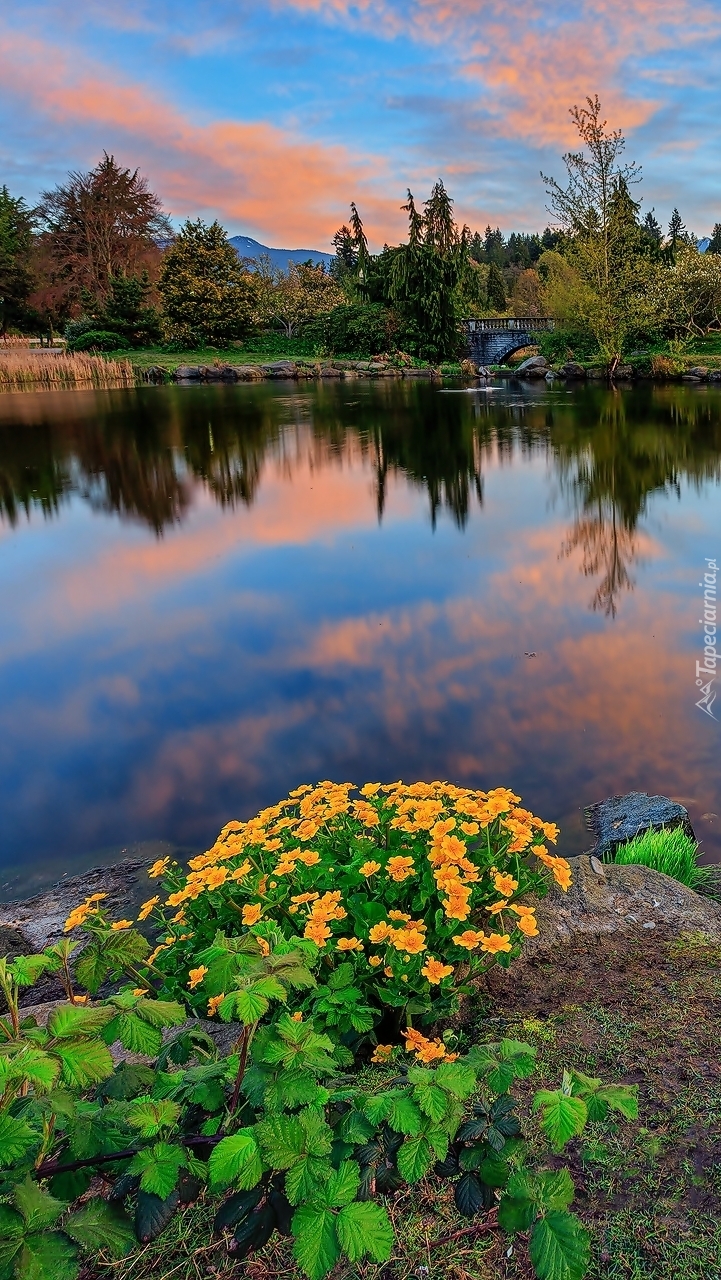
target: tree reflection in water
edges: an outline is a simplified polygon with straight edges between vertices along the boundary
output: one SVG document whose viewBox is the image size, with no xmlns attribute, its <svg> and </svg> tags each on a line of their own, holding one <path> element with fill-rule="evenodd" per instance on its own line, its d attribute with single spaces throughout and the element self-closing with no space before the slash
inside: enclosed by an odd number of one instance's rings
<svg viewBox="0 0 721 1280">
<path fill-rule="evenodd" d="M 50 519 L 75 494 L 96 509 L 141 522 L 159 535 L 188 516 L 198 491 L 206 491 L 223 508 L 252 504 L 261 490 L 264 466 L 271 463 L 290 478 L 301 460 L 315 468 L 343 467 L 361 459 L 373 472 L 379 522 L 385 515 L 389 477 L 401 476 L 427 493 L 432 525 L 446 511 L 461 529 L 468 523 L 474 500 L 482 507 L 484 463 L 542 456 L 574 517 L 560 555 L 580 553 L 582 574 L 598 580 L 590 607 L 615 618 L 622 593 L 633 588 L 632 565 L 639 551 L 638 528 L 651 493 L 679 493 L 683 484 L 699 485 L 721 477 L 721 392 L 644 386 L 627 393 L 590 385 L 571 394 L 520 389 L 489 395 L 445 394 L 425 384 L 379 382 L 290 387 L 263 383 L 245 387 L 141 388 L 136 391 L 5 397 L 0 406 L 0 517 L 12 525 L 37 510 Z"/>
</svg>

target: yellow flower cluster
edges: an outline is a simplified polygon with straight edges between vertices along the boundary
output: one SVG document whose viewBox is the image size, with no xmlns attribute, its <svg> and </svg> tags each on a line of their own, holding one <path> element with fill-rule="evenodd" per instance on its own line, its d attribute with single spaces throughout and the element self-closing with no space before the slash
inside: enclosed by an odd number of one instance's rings
<svg viewBox="0 0 721 1280">
<path fill-rule="evenodd" d="M 64 932 L 69 932 L 75 928 L 85 923 L 89 917 L 97 912 L 97 903 L 108 897 L 107 893 L 101 892 L 89 896 L 84 902 L 73 909 L 67 919 L 64 926 Z"/>
<path fill-rule="evenodd" d="M 414 1053 L 418 1061 L 425 1064 L 442 1060 L 450 1062 L 457 1059 L 458 1054 L 448 1052 L 442 1041 L 438 1037 L 432 1040 L 425 1037 L 419 1032 L 412 1028 L 408 1028 L 402 1033 L 405 1041 L 406 1051 Z"/>
<path fill-rule="evenodd" d="M 310 902 L 308 917 L 303 936 L 314 941 L 318 947 L 324 947 L 332 932 L 328 922 L 347 918 L 347 911 L 340 905 L 341 891 L 330 891 L 321 896 L 315 895 Z"/>
</svg>

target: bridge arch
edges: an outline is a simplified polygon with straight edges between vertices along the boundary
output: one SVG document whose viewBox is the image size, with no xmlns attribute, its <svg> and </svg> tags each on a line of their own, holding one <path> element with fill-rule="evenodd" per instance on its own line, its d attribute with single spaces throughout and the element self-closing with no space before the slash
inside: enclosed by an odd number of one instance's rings
<svg viewBox="0 0 721 1280">
<path fill-rule="evenodd" d="M 549 317 L 485 317 L 477 319 L 467 319 L 462 322 L 469 354 L 478 364 L 483 366 L 500 363 L 518 350 L 537 342 L 539 333 L 553 330 L 556 321 Z"/>
</svg>

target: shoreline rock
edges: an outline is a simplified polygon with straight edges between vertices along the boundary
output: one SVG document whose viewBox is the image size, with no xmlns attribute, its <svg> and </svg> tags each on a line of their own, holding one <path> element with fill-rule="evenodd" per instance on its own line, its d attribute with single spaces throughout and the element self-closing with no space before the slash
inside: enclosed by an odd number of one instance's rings
<svg viewBox="0 0 721 1280">
<path fill-rule="evenodd" d="M 0 903 L 0 947 L 7 947 L 1 953 L 26 954 L 41 950 L 46 946 L 57 941 L 63 934 L 65 922 L 72 909 L 92 893 L 107 893 L 105 904 L 111 914 L 121 915 L 129 913 L 138 895 L 141 874 L 146 870 L 146 862 L 142 860 L 125 860 L 113 865 L 95 868 L 60 881 L 46 890 L 29 898 Z"/>
</svg>

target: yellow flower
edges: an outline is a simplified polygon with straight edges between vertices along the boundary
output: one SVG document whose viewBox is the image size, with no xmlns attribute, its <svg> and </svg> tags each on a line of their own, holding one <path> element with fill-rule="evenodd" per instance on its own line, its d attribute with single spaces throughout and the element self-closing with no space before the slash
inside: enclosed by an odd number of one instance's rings
<svg viewBox="0 0 721 1280">
<path fill-rule="evenodd" d="M 457 945 L 470 951 L 473 950 L 483 942 L 485 935 L 482 931 L 476 931 L 468 929 L 461 934 L 453 937 L 453 942 Z"/>
<path fill-rule="evenodd" d="M 160 943 L 147 959 L 144 964 L 152 966 L 160 953 L 168 948 L 166 944 Z"/>
<path fill-rule="evenodd" d="M 251 926 L 258 922 L 262 914 L 262 907 L 260 903 L 254 904 L 246 904 L 242 909 L 242 922 L 244 925 Z"/>
<path fill-rule="evenodd" d="M 370 877 L 376 873 L 381 869 L 381 863 L 370 860 L 363 863 L 359 870 L 360 870 L 360 874 L 366 877 Z"/>
<path fill-rule="evenodd" d="M 384 975 L 388 978 L 393 978 L 393 971 L 391 967 L 387 966 L 384 969 Z"/>
<path fill-rule="evenodd" d="M 298 851 L 297 856 L 297 860 L 307 867 L 311 867 L 316 865 L 321 861 L 320 856 L 317 852 L 310 850 L 306 851 Z"/>
<path fill-rule="evenodd" d="M 367 798 L 375 796 L 381 788 L 379 783 L 368 783 L 360 788 L 360 794 Z"/>
<path fill-rule="evenodd" d="M 369 929 L 369 938 L 372 943 L 377 944 L 382 943 L 390 937 L 392 930 L 387 922 L 381 922 Z"/>
<path fill-rule="evenodd" d="M 228 877 L 228 871 L 226 867 L 215 867 L 208 870 L 205 874 L 205 884 L 208 889 L 214 889 L 219 887 L 225 882 Z"/>
<path fill-rule="evenodd" d="M 478 834 L 480 830 L 479 824 L 475 822 L 464 822 L 460 824 L 460 829 L 466 834 L 470 836 Z"/>
<path fill-rule="evenodd" d="M 410 922 L 412 917 L 410 915 L 399 910 L 392 910 L 388 912 L 389 919 L 396 921 Z"/>
<path fill-rule="evenodd" d="M 208 971 L 207 967 L 203 965 L 189 970 L 189 980 L 187 984 L 190 989 L 193 990 L 202 983 Z"/>
<path fill-rule="evenodd" d="M 85 901 L 85 905 L 91 905 L 96 903 L 108 897 L 107 892 L 99 892 L 89 896 Z"/>
<path fill-rule="evenodd" d="M 81 925 L 85 922 L 91 913 L 91 909 L 84 903 L 77 907 L 71 912 L 66 921 L 64 927 L 64 931 L 68 932 Z"/>
<path fill-rule="evenodd" d="M 330 937 L 331 931 L 328 925 L 321 921 L 310 919 L 306 925 L 304 932 L 304 937 L 309 939 L 316 943 L 317 946 L 324 947 L 327 940 Z"/>
<path fill-rule="evenodd" d="M 231 873 L 231 880 L 236 881 L 244 878 L 252 869 L 252 864 L 246 859 L 242 864 Z"/>
<path fill-rule="evenodd" d="M 532 906 L 527 906 L 522 904 L 514 903 L 509 907 L 514 913 L 521 917 L 534 917 L 536 908 Z"/>
<path fill-rule="evenodd" d="M 371 1062 L 377 1064 L 382 1064 L 388 1062 L 393 1055 L 394 1049 L 394 1045 L 383 1045 L 379 1044 L 376 1047 L 371 1058 Z"/>
<path fill-rule="evenodd" d="M 148 871 L 148 876 L 151 878 L 158 878 L 164 874 L 170 862 L 170 858 L 166 856 L 166 857 L 156 860 Z"/>
<path fill-rule="evenodd" d="M 569 864 L 564 858 L 555 858 L 552 872 L 557 884 L 561 887 L 564 892 L 567 892 L 572 883 L 571 869 Z"/>
<path fill-rule="evenodd" d="M 383 962 L 381 957 L 377 955 L 372 955 L 374 956 L 369 957 L 369 964 L 375 968 L 381 965 Z"/>
<path fill-rule="evenodd" d="M 263 847 L 267 851 L 272 852 L 280 848 L 282 843 L 281 840 L 276 838 L 276 839 L 265 840 Z"/>
<path fill-rule="evenodd" d="M 142 921 L 148 918 L 154 908 L 160 900 L 158 896 L 152 897 L 142 904 L 139 912 L 138 919 Z"/>
<path fill-rule="evenodd" d="M 291 1015 L 291 1019 L 295 1022 L 303 1022 L 303 1014 L 300 1010 Z"/>
<path fill-rule="evenodd" d="M 494 884 L 497 892 L 505 897 L 509 897 L 518 887 L 518 881 L 513 878 L 510 874 L 506 874 L 496 873 L 494 877 Z"/>
<path fill-rule="evenodd" d="M 424 936 L 422 932 L 416 928 L 406 928 L 393 931 L 390 940 L 392 944 L 396 949 L 412 954 L 418 954 L 427 948 Z"/>
<path fill-rule="evenodd" d="M 340 937 L 336 945 L 339 951 L 347 952 L 351 951 L 362 950 L 363 946 L 362 942 L 356 937 Z"/>
<path fill-rule="evenodd" d="M 389 859 L 387 865 L 387 871 L 389 875 L 394 881 L 399 883 L 416 874 L 412 857 L 402 856 L 394 856 Z"/>
<path fill-rule="evenodd" d="M 446 1048 L 440 1039 L 429 1040 L 418 1032 L 409 1028 L 403 1033 L 407 1051 L 414 1052 L 419 1061 L 427 1064 L 433 1061 L 446 1058 Z"/>
<path fill-rule="evenodd" d="M 485 910 L 491 914 L 495 914 L 507 908 L 508 907 L 508 903 L 506 899 L 502 899 L 489 906 Z"/>
<path fill-rule="evenodd" d="M 295 904 L 302 904 L 312 902 L 319 898 L 319 894 L 316 892 L 308 892 L 293 896 L 292 895 L 291 902 Z"/>
<path fill-rule="evenodd" d="M 493 954 L 501 952 L 510 952 L 512 948 L 509 934 L 500 935 L 496 933 L 491 933 L 488 937 L 484 938 L 481 944 L 481 949 L 486 952 Z"/>
<path fill-rule="evenodd" d="M 225 998 L 225 993 L 220 994 L 210 998 L 208 1002 L 207 1015 L 208 1017 L 212 1017 L 216 1015 L 220 1005 Z"/>
<path fill-rule="evenodd" d="M 181 908 L 171 919 L 170 923 L 178 923 L 182 924 L 186 923 L 186 918 L 185 909 Z"/>
<path fill-rule="evenodd" d="M 540 935 L 535 918 L 531 915 L 525 915 L 520 918 L 518 925 L 519 930 L 527 937 L 534 937 Z"/>
<path fill-rule="evenodd" d="M 138 987 L 133 989 L 132 994 L 137 997 L 143 997 L 148 995 L 149 988 Z"/>
<path fill-rule="evenodd" d="M 125 930 L 132 927 L 133 923 L 131 920 L 122 919 L 111 924 L 111 930 L 116 931 Z"/>
<path fill-rule="evenodd" d="M 449 976 L 453 973 L 453 965 L 445 965 L 432 957 L 428 957 L 425 964 L 421 969 L 421 973 L 428 981 L 432 985 L 437 985 L 445 978 Z"/>
</svg>

